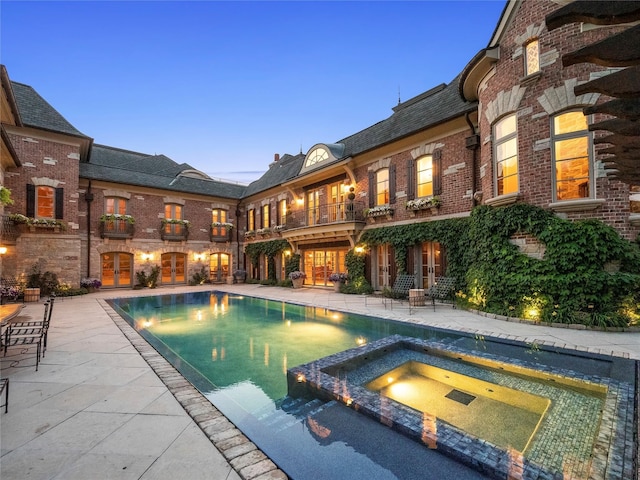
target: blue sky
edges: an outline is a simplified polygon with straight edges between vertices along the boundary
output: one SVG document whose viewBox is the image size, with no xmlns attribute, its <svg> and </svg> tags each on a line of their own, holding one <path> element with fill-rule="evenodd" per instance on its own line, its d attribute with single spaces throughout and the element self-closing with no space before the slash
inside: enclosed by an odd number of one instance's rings
<svg viewBox="0 0 640 480">
<path fill-rule="evenodd" d="M 30 85 L 79 130 L 101 144 L 149 154 L 164 154 L 178 162 L 188 163 L 214 177 L 249 182 L 258 178 L 277 154 L 305 152 L 316 143 L 337 141 L 391 116 L 391 108 L 441 83 L 449 83 L 490 39 L 505 4 L 504 0 L 392 1 L 259 2 L 241 1 L 105 1 L 0 1 L 0 58 L 12 80 Z"/>
</svg>

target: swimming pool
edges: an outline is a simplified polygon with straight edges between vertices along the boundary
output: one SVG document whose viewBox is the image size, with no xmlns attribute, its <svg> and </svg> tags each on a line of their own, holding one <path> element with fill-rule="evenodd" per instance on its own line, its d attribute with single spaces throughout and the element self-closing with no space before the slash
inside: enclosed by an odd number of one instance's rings
<svg viewBox="0 0 640 480">
<path fill-rule="evenodd" d="M 485 478 L 478 473 L 430 451 L 425 447 L 396 434 L 334 402 L 295 401 L 287 396 L 286 369 L 397 334 L 517 358 L 535 361 L 607 377 L 623 377 L 627 381 L 633 378 L 621 359 L 600 358 L 590 355 L 568 355 L 555 349 L 532 348 L 512 342 L 496 342 L 455 332 L 433 329 L 318 308 L 216 292 L 197 292 L 184 294 L 112 300 L 111 305 L 219 409 L 292 478 L 424 478 L 425 469 L 433 473 L 435 478 Z M 402 461 L 397 452 L 411 458 L 411 462 Z"/>
</svg>

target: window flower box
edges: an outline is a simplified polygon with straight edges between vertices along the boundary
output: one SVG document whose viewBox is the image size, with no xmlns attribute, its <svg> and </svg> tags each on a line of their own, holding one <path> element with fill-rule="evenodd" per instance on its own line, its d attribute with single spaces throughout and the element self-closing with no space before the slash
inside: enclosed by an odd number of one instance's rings
<svg viewBox="0 0 640 480">
<path fill-rule="evenodd" d="M 252 230 L 249 230 L 244 233 L 245 239 L 251 239 L 255 237 L 256 233 L 256 231 Z"/>
<path fill-rule="evenodd" d="M 262 237 L 266 237 L 270 236 L 272 232 L 270 228 L 261 228 L 256 230 L 256 234 L 262 236 Z"/>
<path fill-rule="evenodd" d="M 415 211 L 420 210 L 438 208 L 441 206 L 441 199 L 437 196 L 431 196 L 429 197 L 423 197 L 407 201 L 405 205 L 405 209 Z"/>
<path fill-rule="evenodd" d="M 365 210 L 365 215 L 368 217 L 375 217 L 387 215 L 393 215 L 394 209 L 387 205 L 382 205 L 366 209 Z"/>
<path fill-rule="evenodd" d="M 386 217 L 389 219 L 391 219 L 394 213 L 394 209 L 387 205 L 382 205 L 374 207 L 365 209 L 364 208 L 363 213 L 365 217 L 370 219 L 374 222 L 376 218 L 382 217 Z"/>
<path fill-rule="evenodd" d="M 124 239 L 133 237 L 135 220 L 132 216 L 128 215 L 114 214 L 103 214 L 100 218 L 100 234 L 102 238 L 115 238 Z"/>
<path fill-rule="evenodd" d="M 161 222 L 161 227 L 160 231 L 162 240 L 171 241 L 185 241 L 188 239 L 190 222 L 188 220 L 176 219 L 163 219 Z"/>
<path fill-rule="evenodd" d="M 21 225 L 25 225 L 25 228 L 32 232 L 36 231 L 36 229 L 50 229 L 56 232 L 67 229 L 65 223 L 59 220 L 52 219 L 38 218 L 27 217 L 27 216 L 20 214 L 10 214 L 9 218 L 14 224 Z"/>
</svg>

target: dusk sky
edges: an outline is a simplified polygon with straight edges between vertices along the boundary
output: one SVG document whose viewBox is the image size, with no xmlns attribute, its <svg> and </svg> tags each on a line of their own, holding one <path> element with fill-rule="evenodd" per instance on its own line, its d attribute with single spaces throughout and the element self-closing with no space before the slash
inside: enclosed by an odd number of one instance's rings
<svg viewBox="0 0 640 480">
<path fill-rule="evenodd" d="M 327 1 L 323 2 L 175 1 L 0 1 L 0 59 L 13 81 L 30 85 L 67 120 L 96 143 L 148 154 L 164 154 L 179 163 L 187 163 L 211 176 L 248 183 L 260 177 L 276 154 L 307 152 L 316 143 L 334 143 L 391 116 L 392 107 L 442 83 L 450 83 L 478 51 L 487 46 L 506 1 Z"/>
</svg>

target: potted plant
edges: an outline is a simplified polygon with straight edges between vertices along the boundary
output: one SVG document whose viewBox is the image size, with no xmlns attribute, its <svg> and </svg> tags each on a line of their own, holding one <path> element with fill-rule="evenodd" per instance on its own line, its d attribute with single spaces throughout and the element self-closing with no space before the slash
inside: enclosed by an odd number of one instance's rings
<svg viewBox="0 0 640 480">
<path fill-rule="evenodd" d="M 100 288 L 102 284 L 101 281 L 95 278 L 85 278 L 81 279 L 80 284 L 81 288 L 86 288 L 90 294 L 94 292 Z"/>
<path fill-rule="evenodd" d="M 293 288 L 301 288 L 303 285 L 305 277 L 306 279 L 306 275 L 304 272 L 298 271 L 294 271 L 290 272 L 289 277 L 291 280 L 293 284 Z"/>
<path fill-rule="evenodd" d="M 233 277 L 236 283 L 244 283 L 246 279 L 246 270 L 240 269 L 234 270 Z"/>
<path fill-rule="evenodd" d="M 338 272 L 334 272 L 328 277 L 329 281 L 333 282 L 334 284 L 334 290 L 339 293 L 341 285 L 347 281 L 348 279 L 348 274 L 346 273 Z"/>
</svg>

